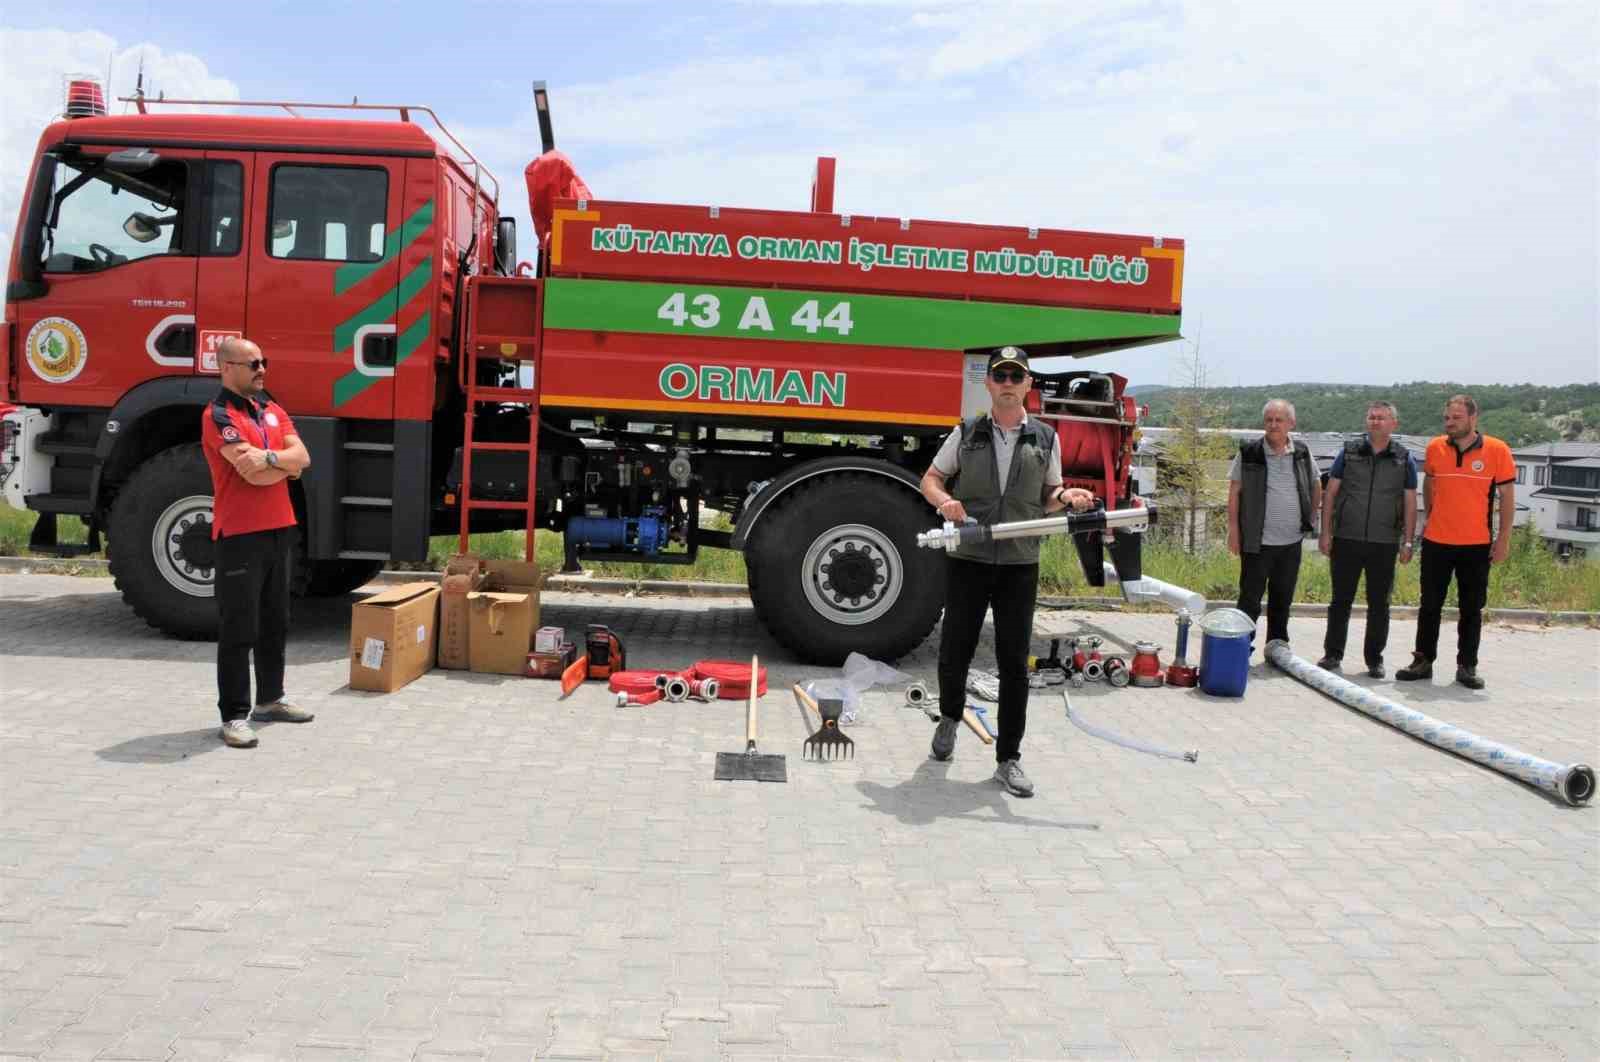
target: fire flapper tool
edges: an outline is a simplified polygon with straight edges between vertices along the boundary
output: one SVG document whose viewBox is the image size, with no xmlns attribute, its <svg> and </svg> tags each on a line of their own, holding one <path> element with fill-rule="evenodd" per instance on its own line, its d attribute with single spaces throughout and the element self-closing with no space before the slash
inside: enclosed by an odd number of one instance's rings
<svg viewBox="0 0 1600 1062">
<path fill-rule="evenodd" d="M 971 520 L 961 526 L 946 521 L 943 527 L 917 534 L 917 545 L 926 548 L 942 548 L 951 552 L 962 546 L 981 545 L 994 541 L 1015 538 L 1040 537 L 1057 534 L 1073 534 L 1120 529 L 1132 532 L 1144 532 L 1157 519 L 1154 505 L 1146 505 L 1109 511 L 1099 510 L 990 525 L 983 525 Z"/>
<path fill-rule="evenodd" d="M 838 722 L 843 710 L 843 700 L 838 698 L 814 699 L 797 684 L 791 687 L 798 703 L 818 716 L 821 722 L 820 729 L 806 739 L 803 745 L 803 758 L 826 759 L 853 758 L 854 742 L 840 730 Z"/>
<path fill-rule="evenodd" d="M 747 780 L 786 783 L 786 758 L 780 754 L 757 754 L 757 702 L 759 695 L 758 684 L 753 679 L 750 684 L 746 724 L 747 745 L 743 753 L 722 752 L 717 754 L 714 776 L 714 780 Z M 751 676 L 760 675 L 757 658 L 753 656 L 750 671 Z"/>
</svg>

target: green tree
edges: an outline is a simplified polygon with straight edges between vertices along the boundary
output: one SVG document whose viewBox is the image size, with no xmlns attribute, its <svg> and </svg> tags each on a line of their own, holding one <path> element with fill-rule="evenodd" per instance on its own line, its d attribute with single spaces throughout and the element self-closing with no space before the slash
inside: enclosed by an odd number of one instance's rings
<svg viewBox="0 0 1600 1062">
<path fill-rule="evenodd" d="M 1186 549 L 1198 546 L 1205 513 L 1226 495 L 1226 484 L 1219 484 L 1213 474 L 1214 464 L 1229 457 L 1233 449 L 1231 438 L 1215 430 L 1228 426 L 1229 404 L 1207 385 L 1208 370 L 1197 343 L 1176 359 L 1175 373 L 1179 380 L 1177 386 L 1162 394 L 1170 401 L 1165 426 L 1171 430 L 1158 459 L 1158 493 L 1177 505 L 1183 516 L 1181 540 Z"/>
</svg>

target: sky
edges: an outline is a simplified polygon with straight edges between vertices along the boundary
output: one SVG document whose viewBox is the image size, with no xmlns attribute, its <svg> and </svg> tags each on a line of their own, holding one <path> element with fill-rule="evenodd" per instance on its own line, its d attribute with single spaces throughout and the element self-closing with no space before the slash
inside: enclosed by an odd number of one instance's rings
<svg viewBox="0 0 1600 1062">
<path fill-rule="evenodd" d="M 525 245 L 533 241 L 520 171 L 540 151 L 529 82 L 548 81 L 557 141 L 598 198 L 805 210 L 817 155 L 838 158 L 836 210 L 848 213 L 1181 237 L 1185 240 L 1184 341 L 1093 358 L 1139 385 L 1182 382 L 1184 361 L 1199 356 L 1211 384 L 1452 382 L 1558 384 L 1600 379 L 1600 4 L 1365 1 L 1301 6 L 1274 0 L 1074 0 L 997 3 L 893 0 L 649 3 L 539 0 L 225 5 L 0 1 L 0 252 L 8 250 L 37 134 L 60 109 L 64 74 L 92 71 L 126 95 L 142 61 L 146 90 L 179 97 L 428 104 L 496 175 Z"/>
</svg>

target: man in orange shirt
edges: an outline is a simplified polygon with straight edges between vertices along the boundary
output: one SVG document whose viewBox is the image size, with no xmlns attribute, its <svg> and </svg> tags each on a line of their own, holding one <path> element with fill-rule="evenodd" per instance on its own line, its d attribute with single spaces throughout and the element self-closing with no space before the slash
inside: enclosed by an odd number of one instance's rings
<svg viewBox="0 0 1600 1062">
<path fill-rule="evenodd" d="M 1444 434 L 1431 440 L 1425 455 L 1423 484 L 1426 518 L 1421 557 L 1421 598 L 1413 663 L 1395 673 L 1400 681 L 1430 679 L 1437 652 L 1442 608 L 1453 575 L 1457 583 L 1459 620 L 1456 681 L 1469 689 L 1481 690 L 1486 683 L 1476 674 L 1483 608 L 1486 600 L 1491 565 L 1507 558 L 1515 510 L 1515 464 L 1507 444 L 1477 431 L 1478 405 L 1472 397 L 1461 393 L 1448 399 L 1444 413 Z M 1498 499 L 1498 527 L 1495 531 L 1494 508 Z"/>
</svg>

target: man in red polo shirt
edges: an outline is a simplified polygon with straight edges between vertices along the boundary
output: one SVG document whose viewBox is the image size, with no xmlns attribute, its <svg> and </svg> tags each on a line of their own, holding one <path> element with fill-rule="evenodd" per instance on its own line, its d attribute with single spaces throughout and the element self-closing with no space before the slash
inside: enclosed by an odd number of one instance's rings
<svg viewBox="0 0 1600 1062">
<path fill-rule="evenodd" d="M 1421 598 L 1413 663 L 1395 673 L 1400 681 L 1430 679 L 1437 652 L 1442 608 L 1453 575 L 1458 593 L 1458 644 L 1456 682 L 1479 691 L 1486 685 L 1476 672 L 1483 609 L 1486 602 L 1490 566 L 1507 558 L 1515 510 L 1515 463 L 1506 443 L 1477 431 L 1478 407 L 1473 397 L 1461 393 L 1448 399 L 1444 413 L 1444 434 L 1431 440 L 1426 452 L 1423 484 L 1426 518 L 1421 557 Z M 1494 507 L 1498 500 L 1498 527 L 1495 531 Z"/>
<path fill-rule="evenodd" d="M 284 700 L 283 682 L 296 519 L 286 482 L 308 468 L 311 460 L 286 411 L 264 389 L 267 360 L 254 342 L 230 337 L 219 346 L 218 363 L 222 387 L 202 415 L 202 442 L 214 489 L 212 534 L 216 544 L 215 591 L 219 616 L 217 667 L 222 741 L 231 747 L 254 748 L 258 740 L 250 724 L 253 702 L 255 719 L 309 723 L 314 714 Z M 253 650 L 257 698 L 251 699 L 251 655 Z"/>
</svg>

